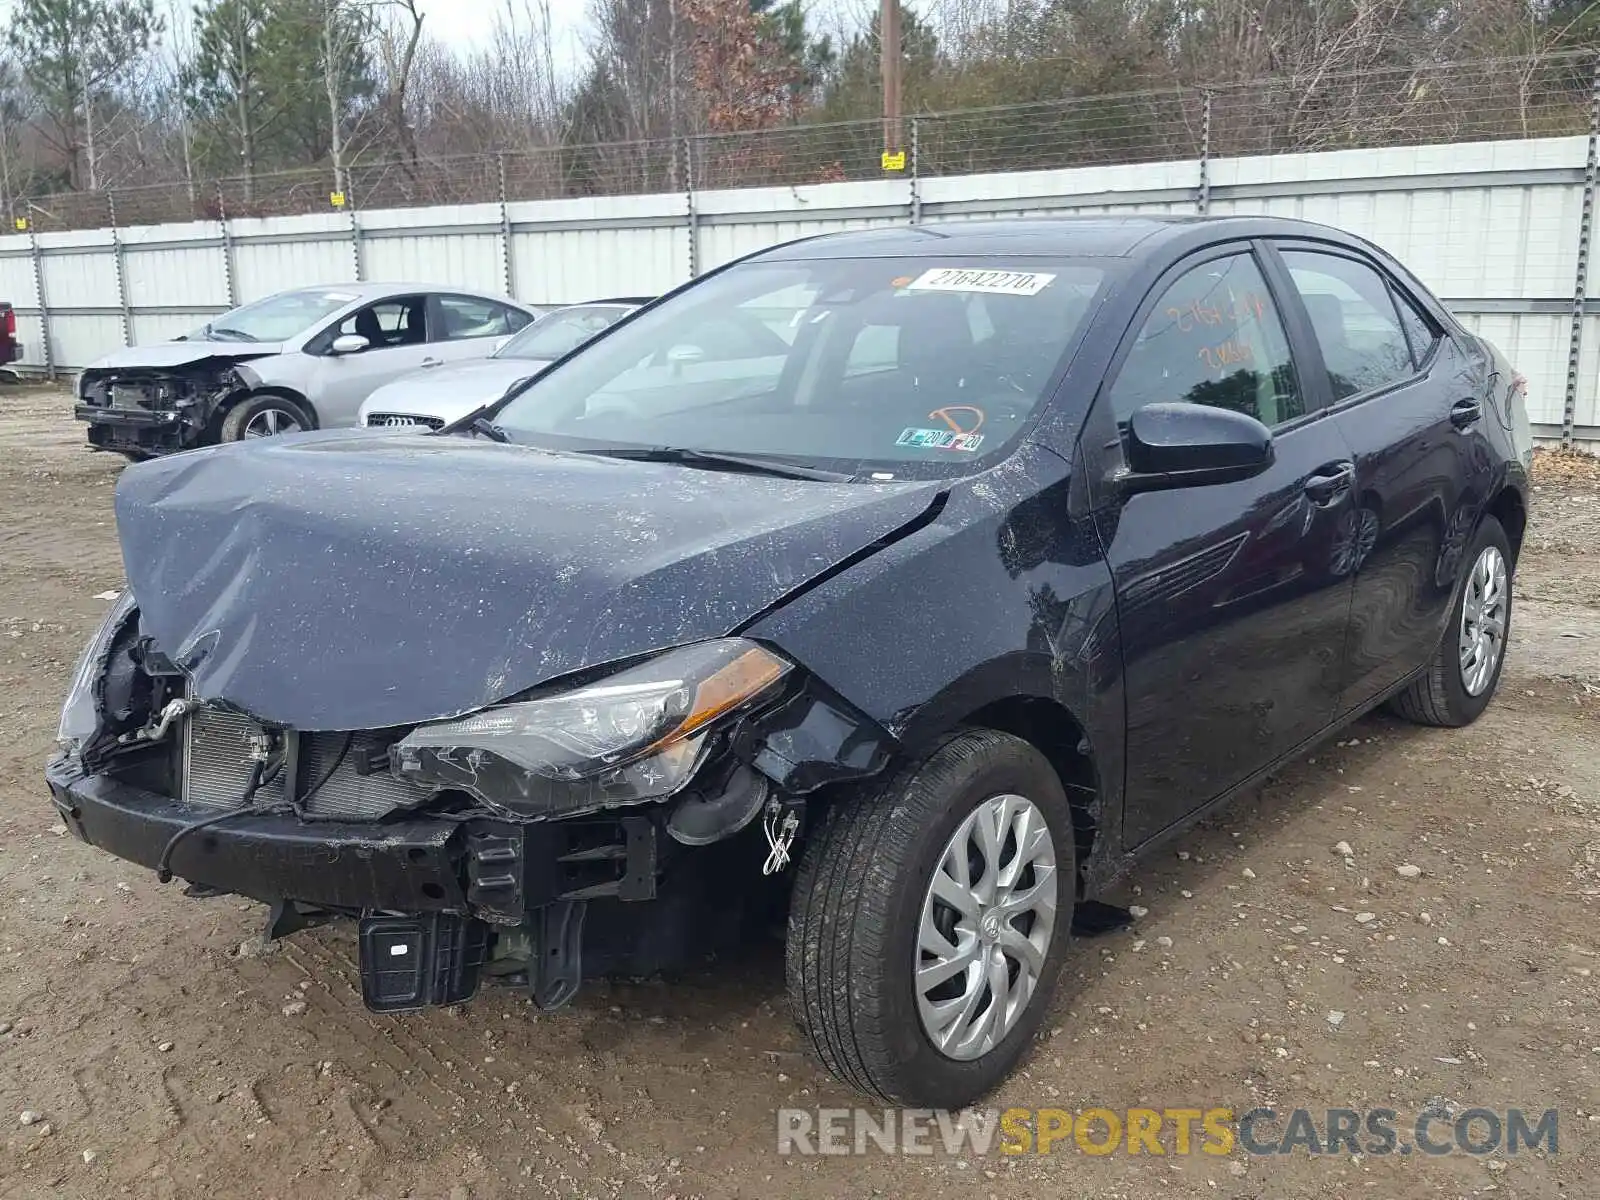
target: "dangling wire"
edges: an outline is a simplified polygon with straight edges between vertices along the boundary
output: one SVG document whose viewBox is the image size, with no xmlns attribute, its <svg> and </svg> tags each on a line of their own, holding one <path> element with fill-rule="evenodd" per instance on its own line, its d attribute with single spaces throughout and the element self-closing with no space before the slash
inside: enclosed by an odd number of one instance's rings
<svg viewBox="0 0 1600 1200">
<path fill-rule="evenodd" d="M 254 797 L 267 778 L 265 761 L 257 760 L 252 766 L 250 775 L 239 803 L 236 807 L 207 817 L 181 827 L 172 834 L 162 851 L 155 869 L 160 883 L 170 882 L 173 877 L 170 867 L 171 858 L 178 845 L 192 834 L 243 814 L 256 811 L 253 805 Z"/>
<path fill-rule="evenodd" d="M 785 809 L 774 800 L 767 807 L 763 816 L 763 828 L 769 847 L 769 854 L 763 867 L 763 874 L 770 876 L 786 868 L 790 862 L 791 848 L 798 831 L 799 821 L 797 813 L 792 809 Z"/>
</svg>

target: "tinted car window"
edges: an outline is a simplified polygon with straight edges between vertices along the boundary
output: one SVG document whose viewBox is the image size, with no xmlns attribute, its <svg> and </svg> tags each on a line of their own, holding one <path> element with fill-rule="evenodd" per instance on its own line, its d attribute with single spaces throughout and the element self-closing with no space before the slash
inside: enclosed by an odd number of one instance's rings
<svg viewBox="0 0 1600 1200">
<path fill-rule="evenodd" d="M 420 297 L 406 297 L 372 304 L 345 318 L 335 329 L 338 336 L 352 334 L 365 337 L 372 348 L 382 348 L 420 343 L 426 340 L 425 301 Z"/>
<path fill-rule="evenodd" d="M 1282 254 L 1303 300 L 1324 359 L 1335 400 L 1340 399 L 1408 378 L 1416 368 L 1386 280 L 1375 268 L 1352 259 L 1329 254 L 1294 250 Z"/>
<path fill-rule="evenodd" d="M 1114 383 L 1109 398 L 1118 421 L 1125 421 L 1133 411 L 1152 403 L 1188 402 L 1232 409 L 1257 418 L 1270 427 L 1304 414 L 1305 407 L 1290 359 L 1287 339 L 1272 297 L 1252 255 L 1242 254 L 1207 261 L 1184 274 L 1163 293 L 1145 322 Z"/>
<path fill-rule="evenodd" d="M 928 477 L 963 472 L 973 461 L 1012 444 L 1043 397 L 1060 360 L 1075 346 L 1106 272 L 1086 260 L 986 256 L 950 263 L 925 258 L 826 259 L 742 264 L 700 282 L 586 346 L 541 378 L 537 396 L 512 400 L 495 419 L 515 439 L 539 443 L 666 446 L 792 458 L 842 470 Z"/>
<path fill-rule="evenodd" d="M 435 331 L 435 340 L 452 340 L 506 336 L 520 329 L 526 321 L 524 314 L 501 304 L 479 298 L 455 295 L 443 295 L 438 298 L 442 329 Z"/>
<path fill-rule="evenodd" d="M 1391 289 L 1410 343 L 1414 361 L 1419 368 L 1430 352 L 1439 335 L 1432 324 L 1431 319 L 1422 314 L 1402 293 Z"/>
</svg>

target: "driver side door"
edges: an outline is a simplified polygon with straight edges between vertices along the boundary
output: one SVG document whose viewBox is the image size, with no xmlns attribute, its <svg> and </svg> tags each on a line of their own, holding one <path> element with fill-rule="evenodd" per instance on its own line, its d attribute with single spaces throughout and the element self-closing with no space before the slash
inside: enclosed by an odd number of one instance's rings
<svg viewBox="0 0 1600 1200">
<path fill-rule="evenodd" d="M 361 403 L 380 386 L 409 371 L 425 366 L 436 349 L 429 345 L 426 295 L 392 297 L 369 304 L 337 321 L 306 346 L 306 352 L 318 358 L 308 395 L 317 412 L 321 428 L 354 426 Z M 368 338 L 368 346 L 359 352 L 341 355 L 333 353 L 332 341 L 350 333 Z"/>
<path fill-rule="evenodd" d="M 1132 847 L 1174 824 L 1320 733 L 1337 714 L 1354 578 L 1340 554 L 1341 530 L 1353 512 L 1351 453 L 1301 382 L 1279 306 L 1252 246 L 1235 243 L 1186 259 L 1153 288 L 1114 361 L 1081 442 L 1096 494 L 1096 523 L 1115 587 L 1123 657 L 1127 722 L 1124 838 Z M 1146 404 L 1172 402 L 1220 406 L 1252 415 L 1273 431 L 1274 462 L 1258 476 L 1230 483 L 1160 489 L 1131 483 L 1124 453 L 1128 418 Z"/>
</svg>

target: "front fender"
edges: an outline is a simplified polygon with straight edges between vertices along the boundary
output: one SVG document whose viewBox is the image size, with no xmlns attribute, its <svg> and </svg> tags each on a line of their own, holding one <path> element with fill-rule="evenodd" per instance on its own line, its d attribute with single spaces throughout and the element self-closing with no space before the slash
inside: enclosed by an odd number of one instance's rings
<svg viewBox="0 0 1600 1200">
<path fill-rule="evenodd" d="M 300 353 L 286 353 L 255 360 L 238 368 L 238 374 L 251 395 L 274 395 L 293 401 L 305 411 L 315 426 L 320 427 L 320 416 L 308 393 L 309 377 L 309 365 L 315 361 Z"/>
<path fill-rule="evenodd" d="M 905 751 L 915 753 L 992 703 L 1022 696 L 1049 699 L 1074 714 L 1089 741 L 1108 802 L 1120 794 L 1124 716 L 1116 614 L 1110 575 L 1086 512 L 1074 516 L 1070 472 L 1061 458 L 1039 447 L 1026 446 L 1000 467 L 956 485 L 938 518 L 737 631 L 777 646 L 891 735 Z"/>
</svg>

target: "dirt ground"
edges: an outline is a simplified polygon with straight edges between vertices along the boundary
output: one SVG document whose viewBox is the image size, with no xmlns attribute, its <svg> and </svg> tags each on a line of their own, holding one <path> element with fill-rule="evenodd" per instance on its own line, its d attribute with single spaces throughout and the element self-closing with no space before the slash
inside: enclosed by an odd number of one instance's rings
<svg viewBox="0 0 1600 1200">
<path fill-rule="evenodd" d="M 64 835 L 41 780 L 67 675 L 121 576 L 109 501 L 121 460 L 87 452 L 61 392 L 0 391 L 0 1197 L 679 1197 L 1380 1197 L 1600 1195 L 1600 544 L 1600 470 L 1577 460 L 1542 456 L 1537 507 L 1518 582 L 1515 642 L 1498 701 L 1470 731 L 1431 731 L 1372 716 L 1138 872 L 1123 899 L 1149 908 L 1135 929 L 1079 945 L 1043 1037 L 996 1101 L 1000 1106 L 1389 1107 L 1409 1115 L 1432 1103 L 1559 1110 L 1560 1152 L 1475 1157 L 1083 1157 L 779 1157 L 775 1109 L 858 1103 L 807 1058 L 785 1012 L 777 947 L 677 983 L 589 984 L 570 1011 L 537 1017 L 515 991 L 491 989 L 463 1009 L 375 1018 L 360 1005 L 350 929 L 329 927 L 256 951 L 264 908 L 230 898 L 197 900 Z"/>
</svg>

